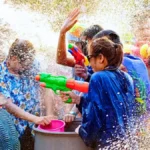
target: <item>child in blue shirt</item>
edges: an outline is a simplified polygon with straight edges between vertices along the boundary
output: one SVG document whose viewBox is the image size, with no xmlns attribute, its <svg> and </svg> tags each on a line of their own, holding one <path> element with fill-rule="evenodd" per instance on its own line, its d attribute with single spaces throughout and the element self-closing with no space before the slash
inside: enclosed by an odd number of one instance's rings
<svg viewBox="0 0 150 150">
<path fill-rule="evenodd" d="M 72 92 L 65 92 L 61 95 L 64 101 L 71 97 L 73 103 L 76 103 L 79 110 L 82 114 L 83 119 L 81 125 L 76 130 L 87 146 L 92 147 L 99 149 L 104 148 L 110 149 L 117 148 L 125 149 L 126 145 L 126 139 L 129 139 L 134 121 L 134 91 L 133 82 L 130 76 L 124 72 L 118 69 L 122 62 L 123 57 L 123 53 L 122 46 L 114 43 L 106 38 L 100 38 L 93 40 L 90 46 L 88 58 L 93 69 L 94 73 L 91 77 L 89 84 L 89 90 L 87 96 L 84 97 L 76 95 Z"/>
</svg>

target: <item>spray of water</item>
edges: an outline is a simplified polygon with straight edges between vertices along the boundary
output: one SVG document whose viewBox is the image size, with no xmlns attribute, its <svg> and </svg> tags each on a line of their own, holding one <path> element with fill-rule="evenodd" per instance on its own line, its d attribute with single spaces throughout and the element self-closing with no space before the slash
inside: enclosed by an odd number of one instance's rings
<svg viewBox="0 0 150 150">
<path fill-rule="evenodd" d="M 34 45 L 37 51 L 37 55 L 36 57 L 41 64 L 41 71 L 45 72 L 49 72 L 55 75 L 64 75 L 71 78 L 71 70 L 68 68 L 62 66 L 56 65 L 55 60 L 57 42 L 59 33 L 53 31 L 49 23 L 49 16 L 41 14 L 37 11 L 32 11 L 26 7 L 22 8 L 20 7 L 16 9 L 16 8 L 11 5 L 5 4 L 1 0 L 0 7 L 0 18 L 1 22 L 0 23 L 3 29 L 7 29 L 6 31 L 1 28 L 0 29 L 3 33 L 3 37 L 9 34 L 9 36 L 5 37 L 5 42 L 6 40 L 10 41 L 9 44 L 5 44 L 4 48 L 4 52 L 7 53 L 11 42 L 15 40 L 17 36 L 23 39 L 27 39 L 31 41 Z M 130 24 L 137 10 L 141 10 L 145 9 L 145 7 L 149 8 L 149 1 L 137 0 L 134 1 L 130 0 L 123 1 L 117 0 L 114 1 L 110 0 L 106 4 L 106 0 L 101 0 L 98 4 L 98 9 L 95 9 L 94 15 L 87 14 L 86 9 L 82 8 L 83 12 L 79 20 L 81 22 L 83 22 L 88 26 L 92 24 L 98 24 L 102 25 L 106 29 L 111 29 L 117 31 L 121 35 L 122 39 L 126 40 L 124 35 L 128 33 L 132 33 L 132 28 Z M 138 131 L 143 131 L 138 133 L 135 137 L 138 141 L 139 147 L 142 150 L 146 150 L 150 149 L 149 143 L 150 135 L 150 131 L 148 127 L 149 123 L 147 116 L 143 118 L 145 119 L 141 119 L 138 125 L 137 124 Z M 55 102 L 54 112 L 58 112 L 57 114 L 61 119 L 64 114 L 65 107 L 59 98 Z M 44 97 L 41 93 L 41 98 L 42 100 L 40 105 L 41 109 L 41 115 L 45 115 Z M 40 92 L 43 93 L 43 88 Z"/>
</svg>

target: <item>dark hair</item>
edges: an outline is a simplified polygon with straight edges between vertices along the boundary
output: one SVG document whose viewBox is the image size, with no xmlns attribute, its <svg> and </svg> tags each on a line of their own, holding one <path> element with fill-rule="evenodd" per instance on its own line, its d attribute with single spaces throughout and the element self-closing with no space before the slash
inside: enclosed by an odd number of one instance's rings
<svg viewBox="0 0 150 150">
<path fill-rule="evenodd" d="M 86 36 L 87 39 L 91 39 L 100 31 L 104 29 L 99 25 L 93 25 L 83 31 L 81 35 L 82 36 Z"/>
<path fill-rule="evenodd" d="M 31 42 L 27 41 L 29 40 L 16 39 L 12 44 L 9 50 L 8 58 L 9 57 L 16 56 L 22 61 L 24 61 L 26 56 L 28 57 L 29 55 L 29 57 L 34 54 L 35 54 L 35 50 Z"/>
<path fill-rule="evenodd" d="M 113 42 L 117 44 L 121 44 L 122 46 L 122 43 L 121 43 L 119 35 L 114 31 L 112 30 L 103 30 L 99 32 L 92 38 L 94 39 L 104 37 L 106 37 Z"/>
<path fill-rule="evenodd" d="M 119 44 L 117 44 L 108 39 L 109 38 L 104 37 L 103 38 L 93 39 L 93 40 L 90 46 L 91 55 L 98 56 L 100 54 L 104 55 L 104 58 L 105 56 L 108 62 L 108 66 L 110 66 L 117 67 L 117 68 L 121 65 L 123 57 L 123 53 L 122 46 Z"/>
</svg>

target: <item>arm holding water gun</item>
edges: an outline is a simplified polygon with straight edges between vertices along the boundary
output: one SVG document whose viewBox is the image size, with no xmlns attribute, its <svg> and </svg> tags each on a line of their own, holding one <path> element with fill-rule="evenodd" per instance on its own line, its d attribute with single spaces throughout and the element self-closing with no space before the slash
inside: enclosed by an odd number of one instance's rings
<svg viewBox="0 0 150 150">
<path fill-rule="evenodd" d="M 86 82 L 77 81 L 73 79 L 67 79 L 66 77 L 62 76 L 53 76 L 50 74 L 42 73 L 38 75 L 37 75 L 35 79 L 38 81 L 43 82 L 39 85 L 43 87 L 52 89 L 57 95 L 59 93 L 56 91 L 61 91 L 68 92 L 66 91 L 76 90 L 80 92 L 87 93 L 88 91 L 89 84 L 90 83 Z M 66 102 L 65 100 L 66 103 L 71 103 L 73 102 L 71 98 L 69 96 Z"/>
</svg>

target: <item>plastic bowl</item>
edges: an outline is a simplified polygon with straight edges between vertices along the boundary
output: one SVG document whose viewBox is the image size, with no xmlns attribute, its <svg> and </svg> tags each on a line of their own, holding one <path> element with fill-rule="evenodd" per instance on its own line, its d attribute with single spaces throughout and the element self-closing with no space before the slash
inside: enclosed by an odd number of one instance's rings
<svg viewBox="0 0 150 150">
<path fill-rule="evenodd" d="M 41 125 L 38 126 L 38 129 L 43 130 L 49 132 L 64 132 L 65 122 L 61 120 L 51 120 L 50 124 L 45 126 Z"/>
</svg>

